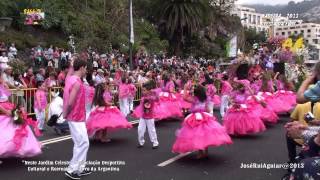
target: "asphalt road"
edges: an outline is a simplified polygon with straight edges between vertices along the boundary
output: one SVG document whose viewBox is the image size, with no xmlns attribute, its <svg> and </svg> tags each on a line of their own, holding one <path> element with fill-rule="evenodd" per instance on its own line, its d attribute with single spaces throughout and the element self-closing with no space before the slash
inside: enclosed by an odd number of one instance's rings
<svg viewBox="0 0 320 180">
<path fill-rule="evenodd" d="M 268 127 L 267 131 L 259 134 L 242 137 L 232 137 L 234 143 L 231 145 L 209 148 L 209 159 L 199 160 L 196 159 L 196 153 L 192 153 L 161 167 L 157 165 L 179 155 L 171 152 L 172 145 L 175 139 L 175 131 L 180 127 L 181 121 L 177 120 L 156 122 L 156 126 L 160 147 L 154 150 L 146 133 L 146 145 L 142 149 L 137 148 L 137 128 L 136 126 L 130 130 L 122 130 L 110 133 L 112 141 L 106 144 L 95 142 L 91 142 L 87 160 L 101 164 L 88 166 L 96 171 L 92 175 L 81 178 L 88 180 L 101 179 L 124 180 L 192 180 L 232 180 L 278 180 L 286 173 L 286 169 L 248 169 L 240 168 L 242 163 L 275 163 L 282 164 L 287 162 L 287 153 L 283 126 L 289 117 L 281 117 L 280 123 Z M 34 158 L 24 159 L 3 159 L 0 168 L 0 179 L 7 180 L 33 180 L 44 179 L 48 180 L 55 179 L 55 180 L 66 179 L 62 168 L 67 167 L 59 162 L 65 162 L 71 159 L 73 143 L 70 138 L 44 146 L 42 155 Z M 55 165 L 25 165 L 25 161 L 48 162 L 53 162 Z M 46 140 L 58 137 L 49 129 L 40 140 Z M 44 167 L 49 169 L 34 170 L 35 167 Z M 101 163 L 119 163 L 111 166 Z"/>
</svg>

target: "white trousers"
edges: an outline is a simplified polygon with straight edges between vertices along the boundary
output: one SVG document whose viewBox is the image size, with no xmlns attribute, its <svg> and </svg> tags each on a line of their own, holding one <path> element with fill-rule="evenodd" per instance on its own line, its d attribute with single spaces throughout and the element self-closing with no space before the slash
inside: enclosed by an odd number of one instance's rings
<svg viewBox="0 0 320 180">
<path fill-rule="evenodd" d="M 119 102 L 121 112 L 126 116 L 129 114 L 130 114 L 130 107 L 129 103 L 128 98 L 122 98 L 124 99 L 120 99 Z"/>
<path fill-rule="evenodd" d="M 84 171 L 87 155 L 87 154 L 89 147 L 89 141 L 85 122 L 74 122 L 68 121 L 71 136 L 74 144 L 73 151 L 73 155 L 67 170 L 70 173 L 74 173 L 78 174 Z"/>
<path fill-rule="evenodd" d="M 223 95 L 221 98 L 220 114 L 223 118 L 225 114 L 229 107 L 229 96 L 227 95 Z"/>
<path fill-rule="evenodd" d="M 134 103 L 133 104 L 134 97 L 129 97 L 128 100 L 129 106 L 129 110 L 132 111 L 133 111 L 133 107 Z"/>
<path fill-rule="evenodd" d="M 40 110 L 35 108 L 34 111 L 35 109 L 36 118 L 38 122 L 38 126 L 39 130 L 43 130 L 44 129 L 45 117 L 45 110 L 40 111 Z"/>
<path fill-rule="evenodd" d="M 138 127 L 138 140 L 140 145 L 144 145 L 145 141 L 144 139 L 144 135 L 147 127 L 148 131 L 148 132 L 150 140 L 153 144 L 153 146 L 158 146 L 159 144 L 158 139 L 157 141 L 157 136 L 155 126 L 154 119 L 146 119 L 140 118 L 140 119 Z"/>
</svg>

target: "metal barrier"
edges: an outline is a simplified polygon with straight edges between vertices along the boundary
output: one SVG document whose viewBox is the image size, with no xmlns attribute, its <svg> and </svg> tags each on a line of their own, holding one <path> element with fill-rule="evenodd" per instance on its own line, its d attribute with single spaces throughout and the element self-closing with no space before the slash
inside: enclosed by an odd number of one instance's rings
<svg viewBox="0 0 320 180">
<path fill-rule="evenodd" d="M 34 103 L 34 96 L 37 89 L 38 88 L 27 88 L 25 89 L 10 89 L 10 90 L 12 94 L 9 98 L 9 101 L 17 105 L 21 105 L 25 107 L 27 111 L 28 115 L 35 115 L 33 107 Z M 52 92 L 56 93 L 61 91 L 64 89 L 61 87 L 53 87 L 48 89 L 48 95 L 47 100 L 48 98 L 48 104 L 51 103 L 52 99 Z M 116 85 L 111 85 L 110 90 L 117 95 L 113 95 L 113 102 L 114 106 L 119 104 L 117 93 L 118 95 L 118 86 Z M 141 100 L 142 91 L 142 87 L 141 84 L 135 84 L 135 85 L 137 89 L 136 94 L 133 102 L 137 102 Z"/>
</svg>

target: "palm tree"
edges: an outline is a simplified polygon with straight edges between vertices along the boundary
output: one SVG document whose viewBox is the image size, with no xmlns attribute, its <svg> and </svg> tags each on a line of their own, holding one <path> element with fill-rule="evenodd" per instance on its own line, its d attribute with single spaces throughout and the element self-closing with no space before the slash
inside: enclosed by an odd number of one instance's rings
<svg viewBox="0 0 320 180">
<path fill-rule="evenodd" d="M 199 31 L 203 23 L 203 18 L 205 7 L 201 0 L 157 0 L 153 7 L 154 7 L 155 11 L 156 20 L 158 21 L 160 31 L 168 37 L 171 47 L 173 47 L 173 53 L 177 55 L 181 55 L 182 49 L 185 42 L 185 38 L 190 38 L 194 34 Z"/>
</svg>

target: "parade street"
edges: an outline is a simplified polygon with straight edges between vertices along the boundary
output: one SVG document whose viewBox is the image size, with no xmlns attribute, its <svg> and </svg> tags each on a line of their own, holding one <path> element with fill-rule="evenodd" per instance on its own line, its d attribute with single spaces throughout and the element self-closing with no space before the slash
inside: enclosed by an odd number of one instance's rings
<svg viewBox="0 0 320 180">
<path fill-rule="evenodd" d="M 233 145 L 218 147 L 220 148 L 209 148 L 209 159 L 197 160 L 195 153 L 190 153 L 179 155 L 170 152 L 175 138 L 175 132 L 180 127 L 181 121 L 177 120 L 173 121 L 162 121 L 156 123 L 158 137 L 160 145 L 158 149 L 152 149 L 147 133 L 146 136 L 146 142 L 143 148 L 137 148 L 137 126 L 129 130 L 121 130 L 116 132 L 112 132 L 110 137 L 112 141 L 104 144 L 99 142 L 91 142 L 88 154 L 89 168 L 95 172 L 90 176 L 81 178 L 86 180 L 103 179 L 136 180 L 186 180 L 190 179 L 213 180 L 227 180 L 231 179 L 240 180 L 261 180 L 280 179 L 287 171 L 282 168 L 249 168 L 256 166 L 250 163 L 276 164 L 283 164 L 288 161 L 283 125 L 288 121 L 288 116 L 281 116 L 280 121 L 276 124 L 268 127 L 267 131 L 259 134 L 242 137 L 232 137 Z M 25 158 L 21 159 L 5 159 L 0 166 L 0 175 L 1 179 L 11 180 L 58 179 L 66 179 L 63 169 L 67 166 L 62 164 L 71 159 L 73 144 L 69 136 L 58 137 L 49 127 L 47 131 L 40 141 L 44 144 L 42 155 L 29 159 Z M 135 124 L 137 121 L 131 121 Z"/>
</svg>

